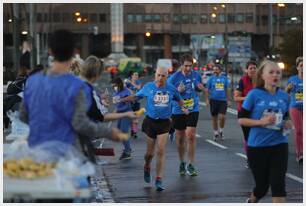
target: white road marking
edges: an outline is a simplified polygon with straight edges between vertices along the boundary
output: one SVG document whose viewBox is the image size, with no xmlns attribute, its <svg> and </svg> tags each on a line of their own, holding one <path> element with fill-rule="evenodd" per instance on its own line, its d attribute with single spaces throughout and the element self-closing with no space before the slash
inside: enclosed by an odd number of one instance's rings
<svg viewBox="0 0 306 206">
<path fill-rule="evenodd" d="M 286 173 L 286 175 L 287 177 L 292 179 L 301 183 L 303 183 L 303 179 L 294 175 L 290 173 Z"/>
<path fill-rule="evenodd" d="M 218 147 L 223 149 L 227 149 L 227 147 L 217 143 L 211 140 L 207 139 L 206 140 L 206 141 Z"/>
<path fill-rule="evenodd" d="M 247 156 L 245 154 L 239 153 L 234 153 L 237 155 L 243 158 L 247 159 Z"/>
<path fill-rule="evenodd" d="M 236 109 L 233 109 L 228 107 L 227 110 L 227 112 L 232 114 L 237 115 L 238 113 Z M 204 106 L 206 106 L 206 103 L 204 102 L 199 102 L 199 105 Z"/>
<path fill-rule="evenodd" d="M 203 137 L 201 135 L 197 134 L 196 135 L 197 138 Z"/>
</svg>

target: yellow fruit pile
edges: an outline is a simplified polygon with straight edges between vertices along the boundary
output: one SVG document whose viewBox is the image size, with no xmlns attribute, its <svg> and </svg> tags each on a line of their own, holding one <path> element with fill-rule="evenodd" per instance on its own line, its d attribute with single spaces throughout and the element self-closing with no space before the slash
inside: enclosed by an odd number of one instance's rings
<svg viewBox="0 0 306 206">
<path fill-rule="evenodd" d="M 33 179 L 41 177 L 51 176 L 53 174 L 52 171 L 56 166 L 56 164 L 54 163 L 38 163 L 33 160 L 29 158 L 26 158 L 22 159 L 18 159 L 20 160 L 13 159 L 9 160 L 5 160 L 3 164 L 4 171 L 4 175 L 11 177 L 18 178 Z"/>
<path fill-rule="evenodd" d="M 135 116 L 139 117 L 144 114 L 146 110 L 144 109 L 146 108 L 142 108 L 134 113 L 137 115 Z"/>
</svg>

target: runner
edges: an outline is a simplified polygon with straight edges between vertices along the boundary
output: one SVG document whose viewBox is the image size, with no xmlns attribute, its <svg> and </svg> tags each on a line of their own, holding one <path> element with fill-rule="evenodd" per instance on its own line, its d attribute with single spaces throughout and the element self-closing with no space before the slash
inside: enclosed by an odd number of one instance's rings
<svg viewBox="0 0 306 206">
<path fill-rule="evenodd" d="M 210 105 L 210 110 L 212 117 L 212 123 L 214 131 L 214 138 L 212 138 L 216 141 L 218 139 L 224 140 L 224 135 L 223 130 L 225 123 L 225 116 L 227 108 L 231 104 L 230 99 L 230 88 L 229 81 L 227 77 L 223 75 L 221 75 L 222 69 L 221 65 L 217 64 L 216 63 L 213 67 L 213 69 L 214 75 L 210 77 L 206 85 L 206 91 L 205 89 L 206 97 L 206 102 L 207 106 Z M 219 119 L 219 123 L 218 125 L 218 121 Z"/>
<path fill-rule="evenodd" d="M 285 202 L 286 191 L 285 190 L 285 181 L 288 159 L 288 136 L 283 132 L 291 127 L 288 112 L 289 103 L 290 99 L 288 94 L 277 88 L 281 78 L 281 70 L 276 63 L 269 61 L 264 61 L 259 67 L 256 77 L 256 88 L 250 91 L 243 103 L 242 108 L 239 114 L 239 123 L 244 126 L 250 127 L 250 131 L 248 139 L 248 151 L 247 153 L 249 162 L 255 181 L 255 187 L 251 195 L 247 200 L 248 203 L 258 202 L 267 192 L 271 185 L 272 199 L 272 203 L 278 203 Z"/>
<path fill-rule="evenodd" d="M 145 182 L 150 183 L 151 181 L 151 173 L 150 167 L 152 159 L 154 155 L 155 146 L 157 145 L 157 149 L 156 170 L 156 176 L 155 185 L 157 191 L 161 191 L 165 189 L 162 183 L 163 172 L 165 161 L 165 153 L 168 134 L 170 128 L 171 106 L 172 100 L 179 101 L 183 107 L 183 102 L 180 95 L 173 86 L 166 83 L 168 72 L 166 68 L 157 68 L 155 75 L 155 81 L 147 83 L 142 89 L 135 94 L 122 100 L 123 101 L 127 101 L 136 100 L 137 98 L 141 98 L 146 97 L 147 100 L 146 105 L 146 116 L 143 122 L 142 127 L 142 131 L 146 134 L 147 138 L 147 148 L 145 156 L 144 173 L 144 178 Z M 187 109 L 181 108 L 187 113 Z"/>
<path fill-rule="evenodd" d="M 289 110 L 291 119 L 293 122 L 295 130 L 295 134 L 296 156 L 296 161 L 300 164 L 304 163 L 303 162 L 303 58 L 299 56 L 296 60 L 296 66 L 298 73 L 298 75 L 293 76 L 289 78 L 288 82 L 288 86 L 286 88 L 286 92 L 290 94 L 291 98 L 290 104 L 290 108 Z"/>
<path fill-rule="evenodd" d="M 138 72 L 131 72 L 130 75 L 131 76 L 127 79 L 125 79 L 125 84 L 127 88 L 131 90 L 133 94 L 134 94 L 141 89 L 142 85 L 141 86 L 141 81 L 139 80 L 139 76 Z M 136 138 L 137 138 L 138 126 L 139 119 L 135 119 L 132 121 L 131 130 L 131 137 Z M 140 103 L 138 100 L 134 100 L 136 101 L 131 102 L 131 106 L 133 111 L 138 111 L 140 108 Z"/>
<path fill-rule="evenodd" d="M 197 94 L 196 89 L 204 90 L 204 86 L 202 84 L 200 75 L 196 72 L 192 71 L 193 59 L 191 55 L 187 54 L 182 56 L 181 61 L 182 66 L 180 70 L 175 73 L 168 79 L 168 83 L 173 85 L 178 91 L 181 95 L 184 100 L 184 106 L 188 109 L 189 113 L 188 115 L 184 114 L 178 104 L 174 102 L 172 112 L 172 117 L 173 125 L 175 129 L 177 146 L 180 162 L 179 171 L 180 175 L 185 175 L 186 173 L 191 176 L 197 176 L 198 173 L 194 165 L 195 154 L 196 146 L 196 128 L 198 120 L 199 112 L 199 99 Z M 189 154 L 188 155 L 188 165 L 186 164 L 185 157 L 185 153 Z"/>
<path fill-rule="evenodd" d="M 255 84 L 256 74 L 256 69 L 257 65 L 256 62 L 251 60 L 247 62 L 245 72 L 247 73 L 243 76 L 242 76 L 234 93 L 234 101 L 238 102 L 237 103 L 237 107 L 238 113 L 239 114 L 243 102 L 250 90 L 252 90 Z M 247 142 L 249 131 L 249 127 L 246 127 L 241 125 L 244 137 L 244 146 L 245 152 L 247 155 Z M 248 160 L 245 167 L 248 168 L 249 168 L 248 164 Z"/>
</svg>

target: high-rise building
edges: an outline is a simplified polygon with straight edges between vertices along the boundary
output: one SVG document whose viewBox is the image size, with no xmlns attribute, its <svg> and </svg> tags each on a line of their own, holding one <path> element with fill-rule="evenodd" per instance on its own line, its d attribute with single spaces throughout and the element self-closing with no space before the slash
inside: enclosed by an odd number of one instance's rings
<svg viewBox="0 0 306 206">
<path fill-rule="evenodd" d="M 201 63 L 208 61 L 214 55 L 223 55 L 233 36 L 244 36 L 249 38 L 252 54 L 263 56 L 268 52 L 271 45 L 276 47 L 281 43 L 284 32 L 292 28 L 302 28 L 303 4 L 288 3 L 283 6 L 274 3 L 270 11 L 268 3 L 259 4 L 242 3 L 228 4 L 206 3 L 200 4 L 196 3 L 184 4 L 169 3 L 161 4 L 123 4 L 123 10 L 124 54 L 141 57 L 144 61 L 153 64 L 159 58 L 178 58 L 181 53 L 192 52 L 197 56 Z M 81 3 L 65 4 L 51 3 L 49 4 L 34 4 L 34 19 L 36 44 L 39 44 L 39 53 L 42 58 L 46 56 L 48 35 L 56 29 L 65 28 L 74 32 L 77 40 L 77 45 L 83 59 L 91 53 L 100 57 L 105 57 L 111 53 L 111 5 L 104 3 Z M 4 47 L 9 49 L 13 44 L 13 24 L 16 20 L 20 25 L 20 38 L 26 38 L 29 34 L 29 4 L 20 4 L 20 13 L 17 20 L 13 16 L 13 4 L 6 3 L 3 10 L 4 20 L 3 28 L 4 36 Z M 272 21 L 270 25 L 270 16 Z"/>
</svg>

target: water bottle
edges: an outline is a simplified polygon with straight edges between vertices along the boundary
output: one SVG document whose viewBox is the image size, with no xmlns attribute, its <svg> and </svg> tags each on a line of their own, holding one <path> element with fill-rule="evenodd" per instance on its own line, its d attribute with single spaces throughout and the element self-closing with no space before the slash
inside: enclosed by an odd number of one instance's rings
<svg viewBox="0 0 306 206">
<path fill-rule="evenodd" d="M 109 96 L 109 92 L 107 88 L 106 88 L 104 92 L 104 96 L 107 97 Z"/>
<path fill-rule="evenodd" d="M 275 129 L 276 129 L 280 130 L 282 127 L 283 118 L 283 114 L 281 110 L 282 109 L 278 109 L 278 111 L 279 112 L 275 113 L 275 119 L 276 117 L 275 124 Z"/>
</svg>

